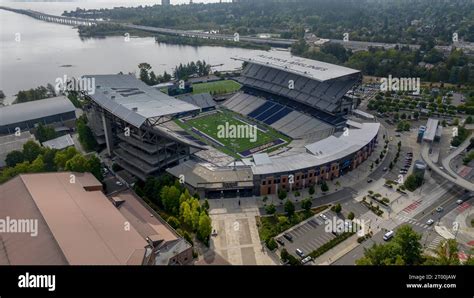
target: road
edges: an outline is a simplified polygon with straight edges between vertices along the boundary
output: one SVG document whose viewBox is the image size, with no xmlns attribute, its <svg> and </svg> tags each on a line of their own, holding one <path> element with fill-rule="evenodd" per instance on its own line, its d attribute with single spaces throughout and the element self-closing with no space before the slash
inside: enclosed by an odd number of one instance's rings
<svg viewBox="0 0 474 298">
<path fill-rule="evenodd" d="M 426 144 L 423 144 L 422 153 L 422 159 L 425 161 L 429 168 L 430 168 L 445 179 L 456 184 L 461 187 L 465 189 L 470 191 L 474 191 L 474 184 L 462 178 L 456 174 L 454 176 L 451 174 L 444 171 L 446 170 L 440 168 L 438 165 L 433 162 L 429 156 L 429 144 L 424 143 Z"/>
<path fill-rule="evenodd" d="M 456 200 L 463 196 L 467 200 L 468 200 L 467 196 L 461 188 L 454 186 L 447 191 L 440 199 L 436 200 L 422 210 L 418 210 L 418 213 L 411 218 L 413 219 L 399 225 L 394 229 L 395 231 L 401 226 L 408 223 L 414 230 L 422 235 L 421 242 L 425 248 L 438 234 L 434 231 L 434 227 L 444 215 L 448 213 L 457 207 Z M 375 243 L 379 244 L 384 243 L 383 238 L 385 231 L 381 231 L 375 234 L 374 234 L 372 238 L 366 241 L 332 264 L 337 265 L 354 265 L 357 259 L 363 257 L 365 249 L 372 247 Z M 433 219 L 436 222 L 427 229 L 426 228 L 426 223 L 429 219 Z M 438 213 L 435 209 L 439 206 L 443 207 L 444 211 Z"/>
</svg>

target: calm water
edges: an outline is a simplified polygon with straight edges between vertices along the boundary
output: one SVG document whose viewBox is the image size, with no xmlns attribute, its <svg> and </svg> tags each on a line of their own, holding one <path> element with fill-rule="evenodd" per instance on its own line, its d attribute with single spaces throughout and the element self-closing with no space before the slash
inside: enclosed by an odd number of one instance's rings
<svg viewBox="0 0 474 298">
<path fill-rule="evenodd" d="M 0 88 L 7 97 L 5 103 L 11 102 L 16 92 L 50 83 L 54 85 L 56 78 L 66 75 L 76 77 L 86 74 L 102 74 L 124 72 L 137 72 L 137 65 L 142 62 L 150 63 L 155 73 L 170 72 L 175 65 L 203 59 L 212 65 L 224 64 L 213 68 L 217 70 L 230 70 L 241 66 L 241 62 L 235 61 L 230 58 L 250 51 L 244 49 L 216 47 L 197 47 L 157 44 L 153 38 L 133 38 L 127 42 L 121 37 L 111 37 L 103 39 L 90 39 L 82 41 L 79 37 L 76 29 L 68 26 L 44 22 L 22 15 L 0 10 Z M 125 6 L 150 5 L 158 1 L 141 0 L 132 2 L 102 1 L 72 2 L 12 2 L 0 1 L 0 5 L 37 10 L 47 13 L 60 15 L 64 10 L 73 10 L 77 7 L 86 8 L 104 8 L 118 6 Z M 172 0 L 172 3 L 183 3 L 188 1 Z M 16 35 L 20 37 L 20 41 L 15 40 Z M 200 1 L 204 2 L 216 2 L 214 1 Z"/>
</svg>

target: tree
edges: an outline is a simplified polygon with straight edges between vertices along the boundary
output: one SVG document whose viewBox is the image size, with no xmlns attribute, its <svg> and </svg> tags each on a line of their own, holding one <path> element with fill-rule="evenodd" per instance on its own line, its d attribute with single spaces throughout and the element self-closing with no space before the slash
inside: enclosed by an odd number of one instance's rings
<svg viewBox="0 0 474 298">
<path fill-rule="evenodd" d="M 409 265 L 413 265 L 420 264 L 422 260 L 422 246 L 420 242 L 421 238 L 421 235 L 415 232 L 411 226 L 407 225 L 402 225 L 396 232 L 395 236 L 393 240 L 400 248 L 401 255 L 403 259 L 405 264 Z"/>
<path fill-rule="evenodd" d="M 60 169 L 64 169 L 67 161 L 71 159 L 76 155 L 80 153 L 73 147 L 68 147 L 67 149 L 57 152 L 54 158 L 54 162 L 57 168 Z"/>
<path fill-rule="evenodd" d="M 211 219 L 210 218 L 205 212 L 201 212 L 200 216 L 199 217 L 198 236 L 199 239 L 206 242 L 207 243 L 212 231 Z"/>
<path fill-rule="evenodd" d="M 180 197 L 184 198 L 186 196 L 180 192 L 175 186 L 164 186 L 161 191 L 160 195 L 161 199 L 161 202 L 165 210 L 166 211 L 171 213 L 172 214 L 177 215 L 179 211 L 181 198 Z"/>
<path fill-rule="evenodd" d="M 278 192 L 278 196 L 280 200 L 284 200 L 287 196 L 287 192 L 285 190 L 279 189 Z"/>
<path fill-rule="evenodd" d="M 295 211 L 295 207 L 293 203 L 289 200 L 287 200 L 284 205 L 284 209 L 288 216 L 288 217 L 292 217 L 294 215 Z"/>
<path fill-rule="evenodd" d="M 334 205 L 331 209 L 338 214 L 342 211 L 342 207 L 341 204 L 337 203 L 339 204 Z"/>
<path fill-rule="evenodd" d="M 353 212 L 350 212 L 348 215 L 348 219 L 351 220 L 353 220 L 355 216 Z"/>
<path fill-rule="evenodd" d="M 57 134 L 53 128 L 49 126 L 44 126 L 41 122 L 36 129 L 35 135 L 39 142 L 42 143 L 49 140 L 53 139 L 57 137 Z"/>
<path fill-rule="evenodd" d="M 467 124 L 471 124 L 474 123 L 474 120 L 472 116 L 468 116 L 466 119 L 465 123 Z"/>
<path fill-rule="evenodd" d="M 101 162 L 99 158 L 95 155 L 93 155 L 89 157 L 87 161 L 87 168 L 88 166 L 87 172 L 89 172 L 93 174 L 99 181 L 103 181 L 104 178 L 101 166 Z"/>
<path fill-rule="evenodd" d="M 45 171 L 45 166 L 43 161 L 43 157 L 40 155 L 30 164 L 29 168 L 29 172 L 36 173 L 40 173 Z"/>
<path fill-rule="evenodd" d="M 42 151 L 41 147 L 36 142 L 32 141 L 27 141 L 23 146 L 23 152 L 24 160 L 30 162 L 34 161 L 41 153 Z"/>
<path fill-rule="evenodd" d="M 458 244 L 455 239 L 449 239 L 441 242 L 439 244 L 434 251 L 435 255 L 434 257 L 428 257 L 424 264 L 427 265 L 459 265 L 460 263 L 458 253 L 459 252 L 458 248 Z"/>
<path fill-rule="evenodd" d="M 209 203 L 207 199 L 205 199 L 202 205 L 203 210 L 205 210 L 207 212 L 209 209 L 210 208 Z"/>
<path fill-rule="evenodd" d="M 87 125 L 87 119 L 85 115 L 85 114 L 79 118 L 77 119 L 76 124 L 78 134 L 78 138 L 81 144 L 84 148 L 85 150 L 89 151 L 94 150 L 97 146 L 98 145 L 93 134 L 91 130 Z"/>
<path fill-rule="evenodd" d="M 85 157 L 80 154 L 78 154 L 66 162 L 65 169 L 67 171 L 83 173 L 88 171 L 89 168 L 88 161 Z"/>
<path fill-rule="evenodd" d="M 179 221 L 176 217 L 172 216 L 169 216 L 166 221 L 167 221 L 169 225 L 175 229 L 176 229 L 180 226 L 180 222 Z"/>
<path fill-rule="evenodd" d="M 326 182 L 324 180 L 321 185 L 321 190 L 322 192 L 326 192 L 329 191 L 329 188 Z"/>
<path fill-rule="evenodd" d="M 364 250 L 364 257 L 356 261 L 356 265 L 418 265 L 422 263 L 424 259 L 422 255 L 422 246 L 420 242 L 421 236 L 415 232 L 411 226 L 407 225 L 402 225 L 397 231 L 392 241 L 386 244 L 375 244 L 370 248 Z"/>
<path fill-rule="evenodd" d="M 310 212 L 312 204 L 312 200 L 308 198 L 306 199 L 301 202 L 301 206 L 306 212 Z"/>
<path fill-rule="evenodd" d="M 267 214 L 274 214 L 276 211 L 276 207 L 272 204 L 271 204 L 267 206 L 266 205 L 265 210 Z"/>
<path fill-rule="evenodd" d="M 24 160 L 24 156 L 22 151 L 14 150 L 7 154 L 5 161 L 6 165 L 9 167 L 14 167 L 18 164 L 23 162 Z"/>
<path fill-rule="evenodd" d="M 309 188 L 309 194 L 312 195 L 315 193 L 315 189 L 313 185 L 312 184 Z"/>
<path fill-rule="evenodd" d="M 412 174 L 408 176 L 404 183 L 404 185 L 409 191 L 413 191 L 417 189 L 418 187 L 422 185 L 423 179 L 422 177 L 416 176 L 413 174 Z"/>
</svg>

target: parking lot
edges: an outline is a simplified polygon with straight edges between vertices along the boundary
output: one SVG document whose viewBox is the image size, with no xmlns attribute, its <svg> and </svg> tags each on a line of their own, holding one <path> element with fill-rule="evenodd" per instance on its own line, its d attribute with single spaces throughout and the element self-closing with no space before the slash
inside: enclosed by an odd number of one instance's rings
<svg viewBox="0 0 474 298">
<path fill-rule="evenodd" d="M 292 255 L 301 260 L 301 257 L 296 254 L 296 249 L 299 249 L 303 251 L 304 255 L 307 255 L 332 239 L 336 237 L 333 233 L 327 232 L 325 230 L 325 220 L 319 215 L 315 215 L 307 220 L 277 236 L 275 239 L 279 242 L 284 243 L 284 245 L 279 244 L 279 248 L 280 250 L 284 248 Z M 331 211 L 327 211 L 323 213 L 328 219 L 339 218 L 337 214 Z M 291 242 L 283 236 L 285 233 L 291 237 Z"/>
<path fill-rule="evenodd" d="M 387 173 L 384 177 L 387 179 L 395 181 L 398 180 L 399 175 L 403 175 L 404 179 L 405 179 L 408 174 L 409 176 L 410 171 L 413 166 L 415 160 L 413 156 L 412 159 L 411 163 L 406 163 L 406 157 L 407 159 L 409 153 L 413 153 L 413 151 L 411 148 L 402 146 L 398 160 L 396 164 L 393 164 L 393 168 L 392 170 L 388 169 Z M 407 173 L 402 173 L 400 172 L 407 164 L 409 164 L 409 168 L 407 168 Z"/>
</svg>

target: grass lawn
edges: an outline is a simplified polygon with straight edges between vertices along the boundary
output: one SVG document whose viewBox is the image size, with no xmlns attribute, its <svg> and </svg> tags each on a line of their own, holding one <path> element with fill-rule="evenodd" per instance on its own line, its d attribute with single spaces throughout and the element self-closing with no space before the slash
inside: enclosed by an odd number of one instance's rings
<svg viewBox="0 0 474 298">
<path fill-rule="evenodd" d="M 225 126 L 227 122 L 228 125 L 243 126 L 247 126 L 248 124 L 236 118 L 237 114 L 229 111 L 225 111 L 194 119 L 188 120 L 184 123 L 177 121 L 178 125 L 205 142 L 209 144 L 209 140 L 192 132 L 191 129 L 193 127 L 211 137 L 219 142 L 223 145 L 218 148 L 225 153 L 235 157 L 241 157 L 233 153 L 234 151 L 238 153 L 250 149 L 267 144 L 278 139 L 282 139 L 288 142 L 291 140 L 274 130 L 270 129 L 266 132 L 261 131 L 257 129 L 257 133 L 256 138 L 251 138 L 254 136 L 242 136 L 238 138 L 222 137 L 219 133 L 219 125 Z"/>
<path fill-rule="evenodd" d="M 220 81 L 219 81 L 204 83 L 193 84 L 193 94 L 205 93 L 210 92 L 208 93 L 221 94 L 228 93 L 237 91 L 241 88 L 240 84 L 234 81 L 230 80 L 222 80 Z"/>
<path fill-rule="evenodd" d="M 275 237 L 275 236 L 305 220 L 312 216 L 321 212 L 327 209 L 330 205 L 323 205 L 311 209 L 309 213 L 303 210 L 296 212 L 292 218 L 289 218 L 287 224 L 280 224 L 278 217 L 286 215 L 280 214 L 269 216 L 257 217 L 257 222 L 259 235 L 261 240 L 266 241 L 271 238 Z"/>
</svg>

